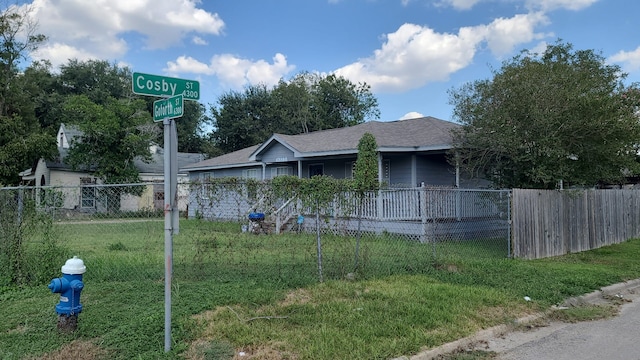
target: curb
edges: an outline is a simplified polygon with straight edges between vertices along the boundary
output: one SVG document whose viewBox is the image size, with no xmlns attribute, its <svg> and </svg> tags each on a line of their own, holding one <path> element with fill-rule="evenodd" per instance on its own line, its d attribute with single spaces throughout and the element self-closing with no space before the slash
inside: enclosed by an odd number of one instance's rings
<svg viewBox="0 0 640 360">
<path fill-rule="evenodd" d="M 433 359 L 439 356 L 451 353 L 461 348 L 467 348 L 480 341 L 488 341 L 493 338 L 504 335 L 511 330 L 514 324 L 521 324 L 533 321 L 545 316 L 545 313 L 538 313 L 518 319 L 512 324 L 505 324 L 478 331 L 476 334 L 445 344 L 433 349 L 427 350 L 412 356 L 402 356 L 390 360 L 428 360 Z M 567 299 L 563 304 L 567 306 L 575 306 L 588 303 L 593 303 L 602 300 L 604 295 L 616 295 L 635 294 L 635 297 L 640 297 L 640 279 L 636 279 L 607 286 L 587 294 Z"/>
</svg>

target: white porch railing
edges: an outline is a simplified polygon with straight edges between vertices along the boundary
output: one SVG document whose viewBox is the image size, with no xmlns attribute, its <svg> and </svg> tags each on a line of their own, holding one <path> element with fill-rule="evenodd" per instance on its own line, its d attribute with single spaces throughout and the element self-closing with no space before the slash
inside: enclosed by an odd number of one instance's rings
<svg viewBox="0 0 640 360">
<path fill-rule="evenodd" d="M 300 210 L 300 206 L 299 201 L 295 198 L 291 198 L 285 202 L 282 206 L 275 211 L 273 215 L 275 218 L 275 233 L 279 234 L 284 226 L 286 224 L 295 216 L 299 215 Z"/>
<path fill-rule="evenodd" d="M 505 203 L 501 196 L 506 196 L 503 191 L 456 189 L 407 188 L 409 189 L 388 189 L 369 192 L 364 195 L 361 215 L 363 219 L 379 221 L 405 221 L 424 222 L 436 220 L 457 220 L 494 217 L 503 215 L 504 210 L 499 204 Z M 355 193 L 347 193 L 340 196 L 340 201 L 336 200 L 326 215 L 343 218 L 356 218 L 358 213 L 359 200 Z M 276 232 L 280 232 L 283 226 L 295 216 L 301 213 L 308 215 L 309 209 L 303 209 L 298 201 L 291 199 L 274 212 L 276 223 Z"/>
</svg>

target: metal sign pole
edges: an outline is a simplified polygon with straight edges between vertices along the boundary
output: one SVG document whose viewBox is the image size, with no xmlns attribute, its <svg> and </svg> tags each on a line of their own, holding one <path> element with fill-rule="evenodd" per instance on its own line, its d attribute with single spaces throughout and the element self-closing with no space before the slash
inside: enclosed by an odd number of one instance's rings
<svg viewBox="0 0 640 360">
<path fill-rule="evenodd" d="M 173 268 L 172 264 L 173 252 L 173 233 L 178 234 L 179 228 L 179 219 L 177 174 L 178 170 L 177 151 L 177 130 L 174 118 L 182 117 L 184 109 L 183 100 L 200 100 L 199 81 L 174 78 L 134 72 L 132 76 L 132 90 L 134 94 L 162 97 L 164 98 L 153 102 L 153 122 L 163 122 L 164 136 L 164 198 L 165 260 L 165 352 L 169 352 L 171 348 L 171 284 Z"/>
<path fill-rule="evenodd" d="M 171 126 L 172 120 L 166 118 L 163 120 L 164 134 L 164 211 L 165 249 L 165 352 L 169 352 L 171 348 L 171 291 L 172 269 L 172 255 L 173 229 L 172 225 L 173 221 L 172 193 L 171 168 L 171 153 L 176 150 L 172 148 L 172 137 Z"/>
</svg>

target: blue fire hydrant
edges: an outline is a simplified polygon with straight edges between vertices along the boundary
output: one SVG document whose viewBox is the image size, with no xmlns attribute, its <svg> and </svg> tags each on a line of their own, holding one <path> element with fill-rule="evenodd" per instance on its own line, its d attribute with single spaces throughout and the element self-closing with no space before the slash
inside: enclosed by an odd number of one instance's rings
<svg viewBox="0 0 640 360">
<path fill-rule="evenodd" d="M 58 329 L 66 331 L 74 331 L 77 326 L 77 316 L 82 310 L 82 306 L 80 303 L 80 294 L 84 286 L 82 279 L 83 275 L 86 271 L 86 267 L 83 261 L 76 256 L 67 260 L 61 269 L 62 277 L 58 278 L 52 279 L 48 287 L 53 293 L 60 293 L 60 302 L 54 307 L 58 316 Z"/>
</svg>

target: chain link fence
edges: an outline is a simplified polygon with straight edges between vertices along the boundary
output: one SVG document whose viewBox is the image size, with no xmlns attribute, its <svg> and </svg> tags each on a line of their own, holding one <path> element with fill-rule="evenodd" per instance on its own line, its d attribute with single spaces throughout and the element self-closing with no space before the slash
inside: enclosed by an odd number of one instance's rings
<svg viewBox="0 0 640 360">
<path fill-rule="evenodd" d="M 181 216 L 179 233 L 174 236 L 173 257 L 175 278 L 190 281 L 211 278 L 224 282 L 242 277 L 266 279 L 297 286 L 328 279 L 378 277 L 401 273 L 420 273 L 455 262 L 457 258 L 502 258 L 510 256 L 510 191 L 416 188 L 388 189 L 357 196 L 353 194 L 337 194 L 334 201 L 321 208 L 311 207 L 294 198 L 278 198 L 268 183 L 246 183 L 235 181 L 228 183 L 203 183 L 181 184 L 178 193 L 178 205 Z M 87 275 L 95 281 L 159 281 L 163 278 L 164 188 L 162 183 L 121 185 L 87 185 L 72 187 L 25 187 L 0 189 L 1 206 L 0 213 L 0 284 L 42 282 L 59 275 L 59 268 L 66 258 L 76 255 L 83 259 L 90 270 Z"/>
</svg>

